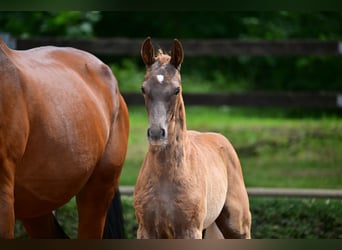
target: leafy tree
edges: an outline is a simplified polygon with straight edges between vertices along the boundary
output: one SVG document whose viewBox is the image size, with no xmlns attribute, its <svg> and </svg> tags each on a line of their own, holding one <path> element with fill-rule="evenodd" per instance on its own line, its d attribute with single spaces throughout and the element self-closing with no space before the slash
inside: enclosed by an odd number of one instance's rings
<svg viewBox="0 0 342 250">
<path fill-rule="evenodd" d="M 4 12 L 0 13 L 0 31 L 4 32 L 8 32 L 15 36 L 22 37 L 47 36 L 78 37 L 93 37 L 94 35 L 93 25 L 100 19 L 100 13 L 95 11 L 84 12 L 74 11 L 63 11 L 59 12 Z"/>
</svg>

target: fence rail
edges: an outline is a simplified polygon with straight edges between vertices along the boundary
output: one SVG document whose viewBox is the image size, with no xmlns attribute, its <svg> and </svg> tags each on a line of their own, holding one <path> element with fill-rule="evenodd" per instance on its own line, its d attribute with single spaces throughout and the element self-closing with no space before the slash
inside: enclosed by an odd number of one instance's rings
<svg viewBox="0 0 342 250">
<path fill-rule="evenodd" d="M 248 55 L 253 56 L 276 55 L 329 55 L 337 56 L 342 54 L 342 41 L 299 40 L 267 41 L 269 40 L 248 41 L 221 39 L 181 39 L 187 57 L 188 56 L 229 56 Z M 23 39 L 19 38 L 12 40 L 17 49 L 27 49 L 39 46 L 47 45 L 68 46 L 85 50 L 98 55 L 115 56 L 125 55 L 134 56 L 140 55 L 140 49 L 143 39 L 117 38 L 71 39 L 59 38 L 27 38 Z M 172 39 L 154 39 L 153 42 L 158 48 L 167 49 L 171 48 Z"/>
<path fill-rule="evenodd" d="M 255 92 L 251 93 L 205 93 L 201 94 L 197 93 L 183 93 L 183 97 L 186 105 L 211 106 L 224 106 L 257 107 L 267 107 L 304 108 L 314 108 L 333 109 L 342 108 L 342 93 L 303 93 L 283 92 L 279 93 L 267 92 Z M 128 105 L 144 105 L 144 100 L 141 94 L 137 93 L 122 93 Z"/>
<path fill-rule="evenodd" d="M 337 199 L 342 199 L 342 190 L 328 189 L 299 189 L 277 188 L 247 188 L 248 195 L 252 197 L 281 197 L 304 198 L 316 198 Z M 120 186 L 119 189 L 122 195 L 132 196 L 134 191 L 134 186 Z"/>
<path fill-rule="evenodd" d="M 342 41 L 299 40 L 265 41 L 267 40 L 252 41 L 248 41 L 221 39 L 182 39 L 182 43 L 187 56 L 231 56 L 248 55 L 252 56 L 281 55 L 289 56 L 294 55 L 299 55 L 342 56 Z M 220 105 L 250 107 L 274 107 L 297 108 L 314 108 L 333 109 L 342 108 L 342 93 L 294 93 L 290 92 L 278 93 L 254 93 L 233 93 L 206 94 L 184 93 L 184 99 L 187 105 L 219 106 Z M 78 48 L 92 53 L 96 55 L 115 56 L 139 56 L 141 44 L 144 38 L 135 39 L 127 38 L 105 38 L 83 39 L 72 39 L 51 37 L 25 38 L 16 38 L 12 37 L 8 34 L 1 33 L 0 35 L 10 47 L 18 49 L 28 49 L 44 45 L 67 46 Z M 143 100 L 140 94 L 134 93 L 123 93 L 125 99 L 128 105 L 143 105 Z M 170 48 L 173 39 L 154 39 L 152 43 L 164 49 Z"/>
</svg>

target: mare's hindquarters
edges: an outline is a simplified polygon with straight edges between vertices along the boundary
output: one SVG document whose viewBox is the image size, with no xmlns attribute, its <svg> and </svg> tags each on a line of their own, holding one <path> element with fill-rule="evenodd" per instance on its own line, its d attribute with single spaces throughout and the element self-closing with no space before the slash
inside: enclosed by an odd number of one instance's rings
<svg viewBox="0 0 342 250">
<path fill-rule="evenodd" d="M 129 127 L 128 110 L 125 102 L 122 96 L 118 93 L 119 103 L 119 107 L 116 119 L 112 125 L 109 139 L 104 153 L 92 176 L 86 185 L 77 196 L 77 200 L 79 216 L 79 227 L 78 238 L 102 238 L 107 212 L 119 183 L 119 179 L 126 155 L 128 142 Z M 98 235 L 93 235 L 95 231 Z M 102 185 L 99 185 L 100 181 Z"/>
</svg>

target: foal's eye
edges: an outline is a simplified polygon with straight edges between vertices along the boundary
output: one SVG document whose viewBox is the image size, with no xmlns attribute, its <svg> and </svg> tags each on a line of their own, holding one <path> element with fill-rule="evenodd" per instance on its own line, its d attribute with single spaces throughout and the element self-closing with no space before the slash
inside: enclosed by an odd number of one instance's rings
<svg viewBox="0 0 342 250">
<path fill-rule="evenodd" d="M 180 91 L 180 87 L 176 87 L 174 93 L 174 95 L 178 95 Z"/>
<path fill-rule="evenodd" d="M 145 94 L 145 90 L 144 87 L 141 87 L 141 90 L 142 94 Z"/>
</svg>

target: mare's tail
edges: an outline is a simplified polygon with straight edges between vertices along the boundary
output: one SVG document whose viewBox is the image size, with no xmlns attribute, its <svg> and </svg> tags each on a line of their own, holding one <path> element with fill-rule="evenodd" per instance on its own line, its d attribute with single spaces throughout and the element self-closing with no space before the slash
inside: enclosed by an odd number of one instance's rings
<svg viewBox="0 0 342 250">
<path fill-rule="evenodd" d="M 124 239 L 126 238 L 124 228 L 124 223 L 122 211 L 121 198 L 119 190 L 119 188 L 116 192 L 108 211 L 103 235 L 103 239 Z"/>
</svg>

